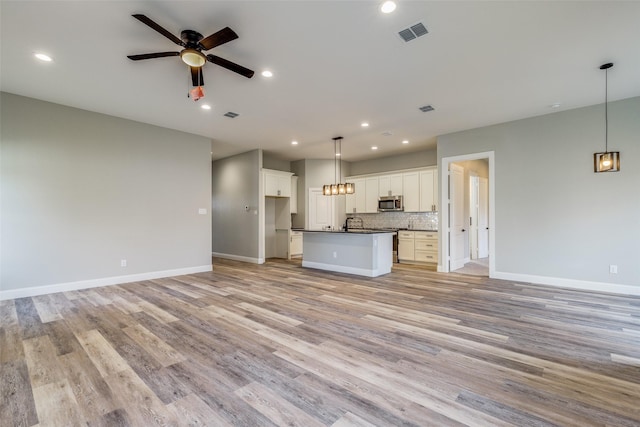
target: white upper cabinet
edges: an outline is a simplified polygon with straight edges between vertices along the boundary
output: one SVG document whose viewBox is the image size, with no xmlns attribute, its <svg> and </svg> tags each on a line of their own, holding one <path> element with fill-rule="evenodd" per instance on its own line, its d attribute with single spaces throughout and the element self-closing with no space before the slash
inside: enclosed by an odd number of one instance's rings
<svg viewBox="0 0 640 427">
<path fill-rule="evenodd" d="M 366 179 L 365 198 L 365 208 L 364 212 L 369 213 L 378 213 L 379 186 L 379 182 L 378 177 L 371 177 Z"/>
<path fill-rule="evenodd" d="M 288 172 L 272 170 L 267 169 L 263 169 L 265 190 L 265 196 L 280 197 L 291 197 L 291 179 L 292 173 Z"/>
<path fill-rule="evenodd" d="M 357 177 L 347 177 L 346 181 L 355 183 L 355 194 L 346 196 L 346 213 L 377 213 L 378 201 L 379 197 L 403 195 L 404 212 L 425 212 L 438 210 L 437 201 L 438 192 L 437 175 L 437 169 L 434 167 L 422 169 L 412 169 L 389 174 Z"/>
<path fill-rule="evenodd" d="M 352 179 L 348 178 L 347 181 L 354 183 L 355 189 L 355 193 L 346 195 L 346 213 L 361 213 L 365 212 L 366 208 L 366 181 L 364 178 L 360 178 Z"/>
<path fill-rule="evenodd" d="M 420 212 L 420 195 L 419 176 L 419 172 L 416 171 L 414 172 L 403 173 L 403 188 L 404 194 L 403 193 L 404 212 Z"/>
<path fill-rule="evenodd" d="M 437 197 L 438 193 L 437 182 L 437 169 L 429 169 L 431 170 L 419 171 L 420 181 L 420 211 L 437 211 Z"/>
<path fill-rule="evenodd" d="M 381 197 L 388 196 L 396 196 L 403 195 L 403 179 L 402 174 L 395 174 L 393 175 L 384 175 L 379 177 L 379 191 L 378 195 Z"/>
</svg>

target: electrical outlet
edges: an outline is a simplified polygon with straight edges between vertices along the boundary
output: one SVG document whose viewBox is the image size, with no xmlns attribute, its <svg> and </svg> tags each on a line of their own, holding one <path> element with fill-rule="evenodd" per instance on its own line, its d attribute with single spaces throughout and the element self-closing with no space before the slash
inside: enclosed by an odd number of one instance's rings
<svg viewBox="0 0 640 427">
<path fill-rule="evenodd" d="M 121 267 L 127 267 L 127 261 L 126 259 L 122 259 L 120 262 Z"/>
<path fill-rule="evenodd" d="M 609 269 L 610 274 L 618 274 L 618 266 L 616 265 L 611 265 L 610 264 Z"/>
<path fill-rule="evenodd" d="M 205 208 L 199 208 L 198 210 L 198 214 L 201 215 L 206 215 L 207 213 L 207 209 Z"/>
</svg>

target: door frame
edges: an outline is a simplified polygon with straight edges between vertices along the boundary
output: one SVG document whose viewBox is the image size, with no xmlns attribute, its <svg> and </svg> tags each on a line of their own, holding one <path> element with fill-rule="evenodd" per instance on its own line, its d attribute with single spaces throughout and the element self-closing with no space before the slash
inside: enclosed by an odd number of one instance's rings
<svg viewBox="0 0 640 427">
<path fill-rule="evenodd" d="M 449 217 L 450 213 L 449 206 L 449 164 L 469 160 L 488 159 L 489 177 L 488 190 L 489 188 L 489 278 L 495 277 L 496 254 L 495 249 L 495 217 L 496 213 L 495 206 L 495 151 L 488 151 L 456 156 L 442 157 L 439 170 L 440 172 L 440 177 L 439 181 L 440 185 L 439 197 L 441 210 L 439 221 L 439 259 L 438 272 L 449 272 Z"/>
</svg>

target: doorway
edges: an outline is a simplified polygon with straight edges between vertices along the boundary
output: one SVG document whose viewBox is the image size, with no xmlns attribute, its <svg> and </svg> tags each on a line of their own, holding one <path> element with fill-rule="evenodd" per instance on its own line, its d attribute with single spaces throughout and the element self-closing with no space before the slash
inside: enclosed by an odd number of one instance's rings
<svg viewBox="0 0 640 427">
<path fill-rule="evenodd" d="M 456 272 L 483 275 L 493 277 L 495 273 L 495 229 L 494 225 L 495 211 L 495 168 L 494 151 L 459 156 L 443 157 L 440 170 L 441 174 L 440 204 L 441 208 L 440 221 L 442 225 L 440 233 L 440 256 L 438 270 L 442 272 Z"/>
</svg>

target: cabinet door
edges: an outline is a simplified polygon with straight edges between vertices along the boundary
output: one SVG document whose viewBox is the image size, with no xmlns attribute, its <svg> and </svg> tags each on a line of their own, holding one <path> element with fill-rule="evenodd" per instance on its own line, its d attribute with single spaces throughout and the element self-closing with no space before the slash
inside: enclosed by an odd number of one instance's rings
<svg viewBox="0 0 640 427">
<path fill-rule="evenodd" d="M 280 176 L 279 174 L 278 179 L 278 196 L 283 197 L 290 197 L 291 195 L 291 177 L 290 175 L 286 175 Z"/>
<path fill-rule="evenodd" d="M 434 168 L 433 173 L 433 197 L 434 211 L 438 211 L 439 201 L 439 197 L 438 176 L 438 170 Z"/>
<path fill-rule="evenodd" d="M 414 241 L 413 239 L 398 239 L 398 258 L 401 262 L 403 260 L 407 261 L 411 261 L 415 260 Z"/>
<path fill-rule="evenodd" d="M 429 170 L 425 171 L 420 171 L 420 212 L 435 211 L 434 190 L 434 170 Z"/>
<path fill-rule="evenodd" d="M 379 182 L 378 177 L 371 177 L 366 179 L 365 189 L 366 191 L 365 212 L 370 213 L 378 213 L 379 186 Z"/>
<path fill-rule="evenodd" d="M 420 211 L 420 197 L 419 172 L 410 172 L 402 174 L 403 180 L 403 187 L 404 195 L 403 199 L 405 212 L 416 212 Z"/>
<path fill-rule="evenodd" d="M 391 175 L 385 175 L 383 176 L 379 176 L 379 193 L 378 193 L 380 197 L 390 196 L 392 195 L 391 184 Z"/>
<path fill-rule="evenodd" d="M 291 237 L 290 249 L 290 253 L 292 256 L 295 255 L 302 255 L 303 251 L 303 238 L 302 233 L 292 232 Z"/>
<path fill-rule="evenodd" d="M 268 173 L 264 173 L 265 185 L 265 196 L 278 196 L 278 176 Z"/>
<path fill-rule="evenodd" d="M 403 178 L 402 174 L 398 174 L 394 175 L 390 175 L 390 187 L 391 195 L 395 196 L 398 195 L 403 195 Z"/>
<path fill-rule="evenodd" d="M 354 179 L 355 189 L 355 213 L 362 213 L 366 212 L 366 179 Z"/>
</svg>

